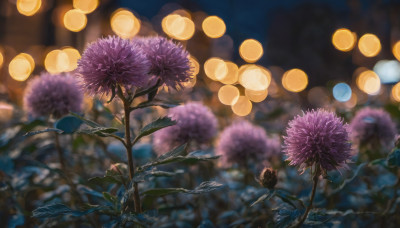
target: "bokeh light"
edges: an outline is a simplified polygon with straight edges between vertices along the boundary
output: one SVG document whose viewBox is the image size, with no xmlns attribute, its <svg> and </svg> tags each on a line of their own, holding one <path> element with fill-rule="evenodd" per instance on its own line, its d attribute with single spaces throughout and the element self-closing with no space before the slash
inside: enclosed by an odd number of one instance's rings
<svg viewBox="0 0 400 228">
<path fill-rule="evenodd" d="M 123 9 L 117 9 L 112 15 L 110 21 L 111 27 L 114 33 L 121 37 L 126 39 L 129 38 L 133 38 L 139 32 L 141 25 L 141 23 L 139 19 L 131 12 L 127 10 Z"/>
<path fill-rule="evenodd" d="M 259 91 L 255 91 L 247 89 L 245 89 L 245 94 L 248 99 L 253 102 L 261 102 L 265 100 L 267 98 L 268 94 L 268 90 Z"/>
<path fill-rule="evenodd" d="M 223 60 L 219 58 L 213 57 L 209 59 L 204 63 L 204 70 L 207 76 L 208 77 L 213 80 L 217 81 L 218 80 L 225 78 L 228 72 L 228 69 L 226 64 L 224 60 Z"/>
<path fill-rule="evenodd" d="M 16 4 L 18 12 L 23 15 L 27 16 L 31 16 L 38 12 L 42 4 L 42 1 L 40 0 L 17 0 Z"/>
<path fill-rule="evenodd" d="M 379 76 L 380 79 L 383 84 L 392 83 L 394 83 L 400 81 L 400 63 L 396 60 L 379 60 L 375 65 L 373 69 L 375 73 Z"/>
<path fill-rule="evenodd" d="M 221 103 L 227 105 L 231 105 L 235 104 L 238 100 L 240 95 L 239 89 L 237 87 L 230 85 L 225 85 L 221 87 L 218 92 L 218 97 Z"/>
<path fill-rule="evenodd" d="M 373 71 L 369 70 L 365 70 L 359 74 L 356 80 L 356 83 L 359 89 L 364 92 L 370 95 L 375 95 L 379 92 L 381 87 L 381 83 L 379 78 L 377 74 Z"/>
<path fill-rule="evenodd" d="M 190 56 L 189 59 L 192 70 L 192 75 L 194 76 L 198 74 L 200 70 L 200 65 L 198 61 L 192 56 Z"/>
<path fill-rule="evenodd" d="M 352 50 L 354 47 L 356 43 L 357 38 L 356 34 L 352 32 L 349 29 L 341 28 L 337 30 L 336 30 L 332 36 L 332 43 L 336 49 L 346 52 Z"/>
<path fill-rule="evenodd" d="M 73 0 L 73 7 L 82 11 L 83 13 L 88 14 L 92 12 L 98 7 L 99 1 L 100 0 Z"/>
<path fill-rule="evenodd" d="M 78 61 L 81 57 L 81 56 L 78 50 L 74 48 L 70 47 L 65 47 L 67 48 L 63 48 L 62 50 L 66 55 L 67 53 L 69 65 L 67 69 L 64 71 L 72 71 L 76 69 L 78 65 Z"/>
<path fill-rule="evenodd" d="M 232 110 L 236 115 L 241 116 L 245 116 L 251 113 L 252 107 L 252 102 L 245 96 L 240 96 L 237 101 L 236 103 L 235 103 L 231 106 Z"/>
<path fill-rule="evenodd" d="M 400 102 L 400 83 L 395 84 L 392 88 L 391 93 L 392 98 L 397 102 Z"/>
<path fill-rule="evenodd" d="M 4 61 L 4 56 L 0 48 L 0 70 L 2 66 Z"/>
<path fill-rule="evenodd" d="M 63 23 L 64 21 L 64 26 L 69 30 L 73 32 L 78 32 L 85 28 L 85 27 L 87 23 L 87 18 L 86 16 L 81 10 L 77 9 L 71 9 L 64 14 Z"/>
<path fill-rule="evenodd" d="M 381 44 L 379 39 L 376 35 L 372 34 L 365 34 L 359 39 L 358 46 L 358 47 L 360 51 L 364 56 L 369 57 L 373 57 L 377 55 L 378 55 L 381 50 Z"/>
<path fill-rule="evenodd" d="M 68 70 L 70 66 L 68 54 L 61 50 L 53 50 L 47 54 L 45 58 L 44 65 L 46 69 L 49 73 L 54 74 L 63 72 L 68 71 Z"/>
<path fill-rule="evenodd" d="M 29 55 L 25 53 L 21 53 L 13 58 L 10 62 L 9 65 L 9 73 L 12 78 L 17 81 L 24 81 L 30 76 L 34 69 L 35 65 L 33 58 Z"/>
<path fill-rule="evenodd" d="M 213 38 L 218 38 L 224 35 L 226 30 L 226 26 L 223 20 L 220 18 L 216 16 L 209 16 L 204 20 L 202 24 L 202 28 L 204 32 L 208 37 Z"/>
<path fill-rule="evenodd" d="M 14 107 L 12 105 L 2 101 L 0 101 L 0 122 L 4 122 L 8 121 L 13 117 Z"/>
<path fill-rule="evenodd" d="M 191 38 L 194 34 L 195 30 L 195 26 L 193 21 L 190 18 L 176 14 L 170 14 L 163 18 L 162 22 L 162 26 L 163 30 L 166 34 L 172 38 L 179 40 L 187 40 Z"/>
<path fill-rule="evenodd" d="M 393 45 L 392 50 L 392 52 L 395 57 L 399 62 L 400 60 L 400 41 L 398 41 Z"/>
<path fill-rule="evenodd" d="M 352 95 L 352 91 L 350 86 L 348 84 L 344 83 L 339 83 L 334 86 L 332 91 L 333 95 L 333 96 L 336 100 L 340 102 L 344 102 L 349 101 Z"/>
<path fill-rule="evenodd" d="M 239 69 L 239 83 L 244 87 L 247 89 L 254 91 L 263 91 L 267 89 L 270 84 L 271 80 L 271 75 L 270 71 L 260 66 L 252 64 L 248 64 L 241 66 Z"/>
<path fill-rule="evenodd" d="M 285 89 L 291 92 L 300 92 L 304 90 L 307 87 L 308 83 L 308 77 L 307 75 L 303 70 L 295 68 L 285 72 L 282 78 L 282 84 Z"/>
<path fill-rule="evenodd" d="M 229 61 L 225 61 L 225 62 L 227 69 L 227 74 L 221 79 L 219 81 L 224 84 L 233 84 L 237 82 L 238 80 L 238 74 L 239 70 L 238 66 L 234 63 Z"/>
<path fill-rule="evenodd" d="M 263 48 L 260 42 L 254 39 L 248 39 L 244 41 L 243 41 L 239 48 L 239 53 L 242 59 L 246 61 L 247 62 L 251 63 L 255 62 L 261 58 L 263 54 Z"/>
</svg>

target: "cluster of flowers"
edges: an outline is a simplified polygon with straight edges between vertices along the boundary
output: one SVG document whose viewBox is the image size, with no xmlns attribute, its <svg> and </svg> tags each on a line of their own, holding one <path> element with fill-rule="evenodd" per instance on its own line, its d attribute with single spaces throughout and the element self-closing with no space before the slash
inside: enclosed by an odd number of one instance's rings
<svg viewBox="0 0 400 228">
<path fill-rule="evenodd" d="M 57 118 L 68 113 L 70 111 L 78 112 L 81 110 L 83 98 L 83 91 L 92 95 L 106 95 L 116 92 L 118 85 L 127 91 L 137 88 L 145 89 L 154 86 L 157 82 L 159 86 L 164 85 L 174 89 L 182 88 L 182 83 L 190 81 L 191 69 L 189 61 L 189 54 L 182 46 L 162 37 L 154 37 L 138 38 L 131 40 L 127 40 L 114 36 L 110 36 L 98 40 L 90 44 L 84 52 L 78 64 L 77 72 L 71 74 L 61 75 L 50 75 L 44 72 L 41 76 L 31 80 L 27 87 L 24 98 L 24 104 L 25 108 L 32 117 L 51 116 Z"/>
</svg>

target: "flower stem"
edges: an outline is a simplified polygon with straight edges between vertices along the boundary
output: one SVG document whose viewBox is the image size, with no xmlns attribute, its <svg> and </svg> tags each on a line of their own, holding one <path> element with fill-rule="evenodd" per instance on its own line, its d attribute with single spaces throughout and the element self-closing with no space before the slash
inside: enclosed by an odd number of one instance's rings
<svg viewBox="0 0 400 228">
<path fill-rule="evenodd" d="M 130 123 L 130 102 L 121 94 L 123 93 L 119 93 L 119 95 L 123 102 L 124 107 L 125 131 L 125 145 L 127 153 L 129 170 L 130 178 L 130 180 L 132 180 L 135 174 L 135 168 L 133 160 L 132 149 L 133 144 L 131 140 Z M 135 212 L 137 213 L 141 213 L 141 205 L 139 192 L 138 187 L 138 183 L 134 182 L 133 184 L 134 190 L 134 198 Z"/>
<path fill-rule="evenodd" d="M 310 199 L 309 205 L 308 205 L 304 214 L 301 219 L 294 227 L 296 228 L 301 227 L 301 226 L 305 221 L 309 213 L 312 208 L 312 204 L 314 199 L 317 187 L 319 177 L 321 173 L 320 167 L 319 164 L 316 164 L 316 169 L 313 178 L 313 185 L 311 194 Z"/>
</svg>

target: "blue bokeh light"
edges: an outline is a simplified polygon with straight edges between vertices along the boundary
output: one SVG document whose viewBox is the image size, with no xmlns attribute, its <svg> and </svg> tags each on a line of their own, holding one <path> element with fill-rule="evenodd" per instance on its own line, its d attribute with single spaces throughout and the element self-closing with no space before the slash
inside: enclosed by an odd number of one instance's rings
<svg viewBox="0 0 400 228">
<path fill-rule="evenodd" d="M 349 100 L 350 100 L 351 96 L 352 96 L 352 92 L 351 88 L 348 84 L 344 83 L 337 83 L 333 88 L 333 95 L 336 100 L 340 102 L 345 102 Z"/>
</svg>

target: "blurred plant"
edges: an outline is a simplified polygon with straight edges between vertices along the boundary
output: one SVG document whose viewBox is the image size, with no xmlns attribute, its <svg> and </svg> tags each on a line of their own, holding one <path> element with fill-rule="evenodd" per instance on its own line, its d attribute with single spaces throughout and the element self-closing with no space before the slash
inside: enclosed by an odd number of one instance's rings
<svg viewBox="0 0 400 228">
<path fill-rule="evenodd" d="M 368 107 L 362 109 L 357 112 L 355 116 L 352 120 L 350 124 L 350 128 L 351 132 L 350 136 L 356 147 L 355 149 L 360 152 L 359 157 L 361 158 L 367 156 L 371 160 L 383 157 L 389 151 L 393 148 L 395 139 L 397 132 L 395 125 L 390 116 L 387 112 L 382 109 L 373 109 Z"/>
</svg>

